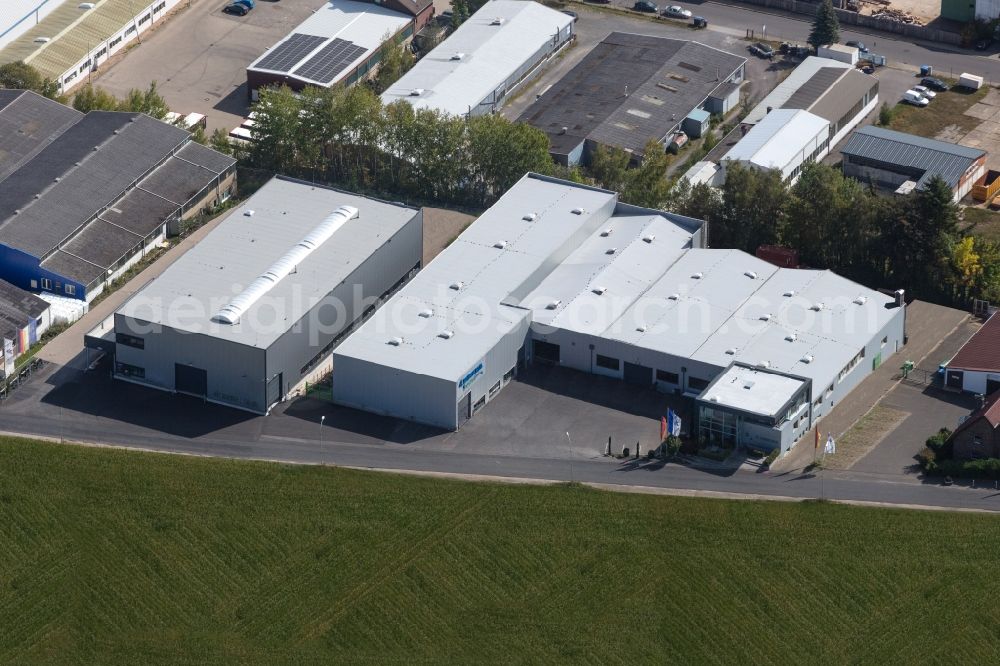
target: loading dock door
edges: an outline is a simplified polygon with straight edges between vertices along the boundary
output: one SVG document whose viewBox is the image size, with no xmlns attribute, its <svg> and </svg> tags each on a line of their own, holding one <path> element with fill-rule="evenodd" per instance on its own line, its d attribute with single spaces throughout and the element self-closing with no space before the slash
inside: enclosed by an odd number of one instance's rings
<svg viewBox="0 0 1000 666">
<path fill-rule="evenodd" d="M 653 382 L 653 369 L 649 367 L 639 365 L 625 362 L 624 367 L 623 379 L 626 383 L 643 386 L 650 386 Z"/>
<path fill-rule="evenodd" d="M 964 375 L 963 371 L 952 370 L 948 370 L 946 374 L 946 385 L 951 388 L 963 389 Z"/>
<path fill-rule="evenodd" d="M 533 340 L 533 354 L 536 360 L 558 365 L 560 362 L 560 349 L 559 345 L 539 340 Z"/>
<path fill-rule="evenodd" d="M 175 391 L 203 398 L 207 396 L 207 374 L 206 370 L 186 365 L 175 363 Z"/>
<path fill-rule="evenodd" d="M 464 423 L 469 420 L 471 413 L 471 392 L 469 392 L 460 399 L 457 404 L 457 428 L 461 428 Z"/>
<path fill-rule="evenodd" d="M 278 402 L 282 396 L 282 386 L 283 376 L 280 372 L 267 383 L 266 407 L 268 408 Z"/>
</svg>

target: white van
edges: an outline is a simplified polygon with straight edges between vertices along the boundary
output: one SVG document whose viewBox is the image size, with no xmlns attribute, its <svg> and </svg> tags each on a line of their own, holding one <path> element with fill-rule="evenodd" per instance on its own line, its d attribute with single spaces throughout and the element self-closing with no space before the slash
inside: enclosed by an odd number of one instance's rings
<svg viewBox="0 0 1000 666">
<path fill-rule="evenodd" d="M 923 107 L 929 105 L 929 100 L 917 91 L 912 89 L 906 91 L 903 95 L 903 101 L 913 105 Z"/>
</svg>

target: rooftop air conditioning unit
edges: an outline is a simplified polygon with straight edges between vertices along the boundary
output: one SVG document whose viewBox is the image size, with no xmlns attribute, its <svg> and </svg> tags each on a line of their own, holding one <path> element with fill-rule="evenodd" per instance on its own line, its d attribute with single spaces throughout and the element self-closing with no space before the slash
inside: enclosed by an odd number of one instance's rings
<svg viewBox="0 0 1000 666">
<path fill-rule="evenodd" d="M 600 233 L 601 237 L 607 237 L 612 233 L 612 229 L 610 228 L 606 228 Z"/>
<path fill-rule="evenodd" d="M 450 59 L 453 61 L 459 61 L 463 60 L 466 54 L 461 52 L 457 52 L 453 54 L 452 55 Z"/>
<path fill-rule="evenodd" d="M 757 277 L 757 273 L 753 271 L 747 271 L 743 274 L 747 277 L 751 279 L 756 279 Z"/>
<path fill-rule="evenodd" d="M 433 311 L 429 309 L 424 309 L 419 312 L 418 315 L 419 316 L 423 318 L 429 318 L 433 315 Z"/>
<path fill-rule="evenodd" d="M 425 89 L 421 88 L 415 88 L 417 89 L 412 89 L 409 94 L 409 96 L 418 97 L 423 95 L 425 91 Z"/>
<path fill-rule="evenodd" d="M 445 339 L 449 339 L 454 336 L 454 332 L 450 330 L 442 330 L 438 335 L 438 337 Z"/>
<path fill-rule="evenodd" d="M 557 300 L 553 300 L 546 304 L 546 309 L 550 310 L 554 310 L 559 307 L 560 303 L 561 305 L 561 300 L 555 299 Z"/>
<path fill-rule="evenodd" d="M 592 289 L 592 292 L 597 295 L 603 295 L 606 291 L 606 287 L 601 286 L 597 286 Z"/>
<path fill-rule="evenodd" d="M 651 234 L 642 237 L 642 240 L 647 243 L 652 243 L 655 238 L 655 235 Z"/>
<path fill-rule="evenodd" d="M 387 344 L 393 346 L 400 346 L 403 342 L 403 337 L 393 337 L 387 341 Z"/>
<path fill-rule="evenodd" d="M 456 291 L 460 290 L 464 287 L 464 283 L 460 281 L 458 281 L 449 285 L 449 288 Z"/>
<path fill-rule="evenodd" d="M 499 249 L 505 249 L 507 242 L 505 241 L 498 241 L 493 244 L 493 247 Z"/>
<path fill-rule="evenodd" d="M 537 213 L 530 213 L 523 216 L 521 220 L 532 222 L 530 221 L 534 221 L 537 219 L 538 215 Z"/>
</svg>

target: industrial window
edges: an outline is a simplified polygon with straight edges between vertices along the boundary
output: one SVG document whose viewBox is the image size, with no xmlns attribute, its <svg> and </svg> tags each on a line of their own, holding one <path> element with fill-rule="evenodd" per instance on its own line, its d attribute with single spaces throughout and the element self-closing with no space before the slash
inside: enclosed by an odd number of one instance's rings
<svg viewBox="0 0 1000 666">
<path fill-rule="evenodd" d="M 703 390 L 708 387 L 709 381 L 693 376 L 689 376 L 688 379 L 688 384 L 689 388 L 696 390 Z"/>
<path fill-rule="evenodd" d="M 140 18 L 138 23 L 141 25 L 150 20 L 150 15 L 148 14 L 141 18 Z"/>
<path fill-rule="evenodd" d="M 76 289 L 75 285 L 66 284 L 64 288 L 66 294 L 72 296 L 76 295 Z"/>
<path fill-rule="evenodd" d="M 137 29 L 135 25 L 132 25 L 127 28 L 124 34 L 127 35 L 132 33 L 136 31 L 136 29 Z"/>
<path fill-rule="evenodd" d="M 107 52 L 107 48 L 103 48 L 95 54 L 95 58 L 98 58 L 104 56 Z"/>
<path fill-rule="evenodd" d="M 161 2 L 153 8 L 153 13 L 157 12 L 162 11 L 165 7 L 166 2 Z"/>
<path fill-rule="evenodd" d="M 885 347 L 888 339 L 887 336 L 884 336 L 881 341 L 881 347 Z"/>
<path fill-rule="evenodd" d="M 41 278 L 41 288 L 44 290 L 52 290 L 52 283 L 51 279 L 47 278 Z"/>
<path fill-rule="evenodd" d="M 515 368 L 512 368 L 506 372 L 503 378 L 503 380 L 505 383 L 510 381 L 513 377 L 515 372 Z"/>
<path fill-rule="evenodd" d="M 34 279 L 30 280 L 30 285 L 32 289 L 37 289 L 38 287 L 38 281 Z"/>
<path fill-rule="evenodd" d="M 657 369 L 656 372 L 656 377 L 657 381 L 661 381 L 677 385 L 679 382 L 679 377 L 677 373 L 675 373 Z"/>
<path fill-rule="evenodd" d="M 490 388 L 489 393 L 490 397 L 491 397 L 500 390 L 501 386 L 501 381 L 499 380 Z"/>
<path fill-rule="evenodd" d="M 123 38 L 124 37 L 120 36 L 110 42 L 109 44 L 109 48 L 113 48 L 121 42 Z"/>
<path fill-rule="evenodd" d="M 144 349 L 144 339 L 140 337 L 130 335 L 123 333 L 116 333 L 116 342 L 123 345 L 138 349 Z"/>
<path fill-rule="evenodd" d="M 841 370 L 838 376 L 837 383 L 841 382 L 865 357 L 865 351 L 863 347 L 860 352 Z"/>
<path fill-rule="evenodd" d="M 597 354 L 596 357 L 596 364 L 600 367 L 616 371 L 620 370 L 620 360 L 618 359 Z"/>
<path fill-rule="evenodd" d="M 141 367 L 125 363 L 116 362 L 116 370 L 117 374 L 128 377 L 145 378 L 145 369 Z"/>
</svg>

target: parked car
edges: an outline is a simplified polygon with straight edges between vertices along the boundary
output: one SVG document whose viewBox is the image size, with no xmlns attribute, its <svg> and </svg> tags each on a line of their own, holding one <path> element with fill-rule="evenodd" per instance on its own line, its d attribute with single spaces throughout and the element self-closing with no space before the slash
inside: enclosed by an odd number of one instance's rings
<svg viewBox="0 0 1000 666">
<path fill-rule="evenodd" d="M 849 47 L 853 47 L 858 49 L 862 53 L 867 53 L 868 50 L 863 42 L 852 40 L 846 42 L 845 45 Z"/>
<path fill-rule="evenodd" d="M 987 39 L 981 39 L 975 42 L 975 49 L 982 51 L 986 50 L 992 43 L 991 39 L 985 38 Z"/>
<path fill-rule="evenodd" d="M 764 58 L 771 59 L 774 55 L 774 51 L 772 47 L 765 43 L 755 43 L 748 48 L 754 54 Z"/>
<path fill-rule="evenodd" d="M 921 85 L 933 90 L 940 91 L 945 91 L 949 90 L 949 86 L 945 82 L 938 78 L 934 77 L 924 77 L 921 81 Z"/>
<path fill-rule="evenodd" d="M 707 28 L 708 24 L 707 20 L 703 17 L 699 16 L 694 16 L 692 19 L 691 26 L 694 28 Z"/>
<path fill-rule="evenodd" d="M 918 107 L 924 107 L 929 104 L 929 100 L 923 96 L 916 90 L 911 89 L 906 91 L 903 95 L 902 101 Z"/>
<path fill-rule="evenodd" d="M 634 11 L 645 13 L 658 13 L 658 6 L 649 0 L 639 0 L 632 6 Z"/>
<path fill-rule="evenodd" d="M 561 10 L 561 12 L 573 18 L 574 21 L 578 20 L 578 15 L 576 12 L 569 10 Z"/>
<path fill-rule="evenodd" d="M 250 10 L 247 5 L 235 2 L 224 7 L 222 12 L 237 16 L 244 16 L 248 14 Z"/>
<path fill-rule="evenodd" d="M 666 8 L 662 13 L 663 16 L 674 18 L 687 19 L 692 17 L 692 12 L 681 7 L 681 6 L 674 5 Z"/>
<path fill-rule="evenodd" d="M 933 100 L 936 96 L 936 93 L 932 91 L 927 87 L 922 85 L 918 85 L 911 88 L 921 94 L 921 95 L 929 100 Z"/>
</svg>

